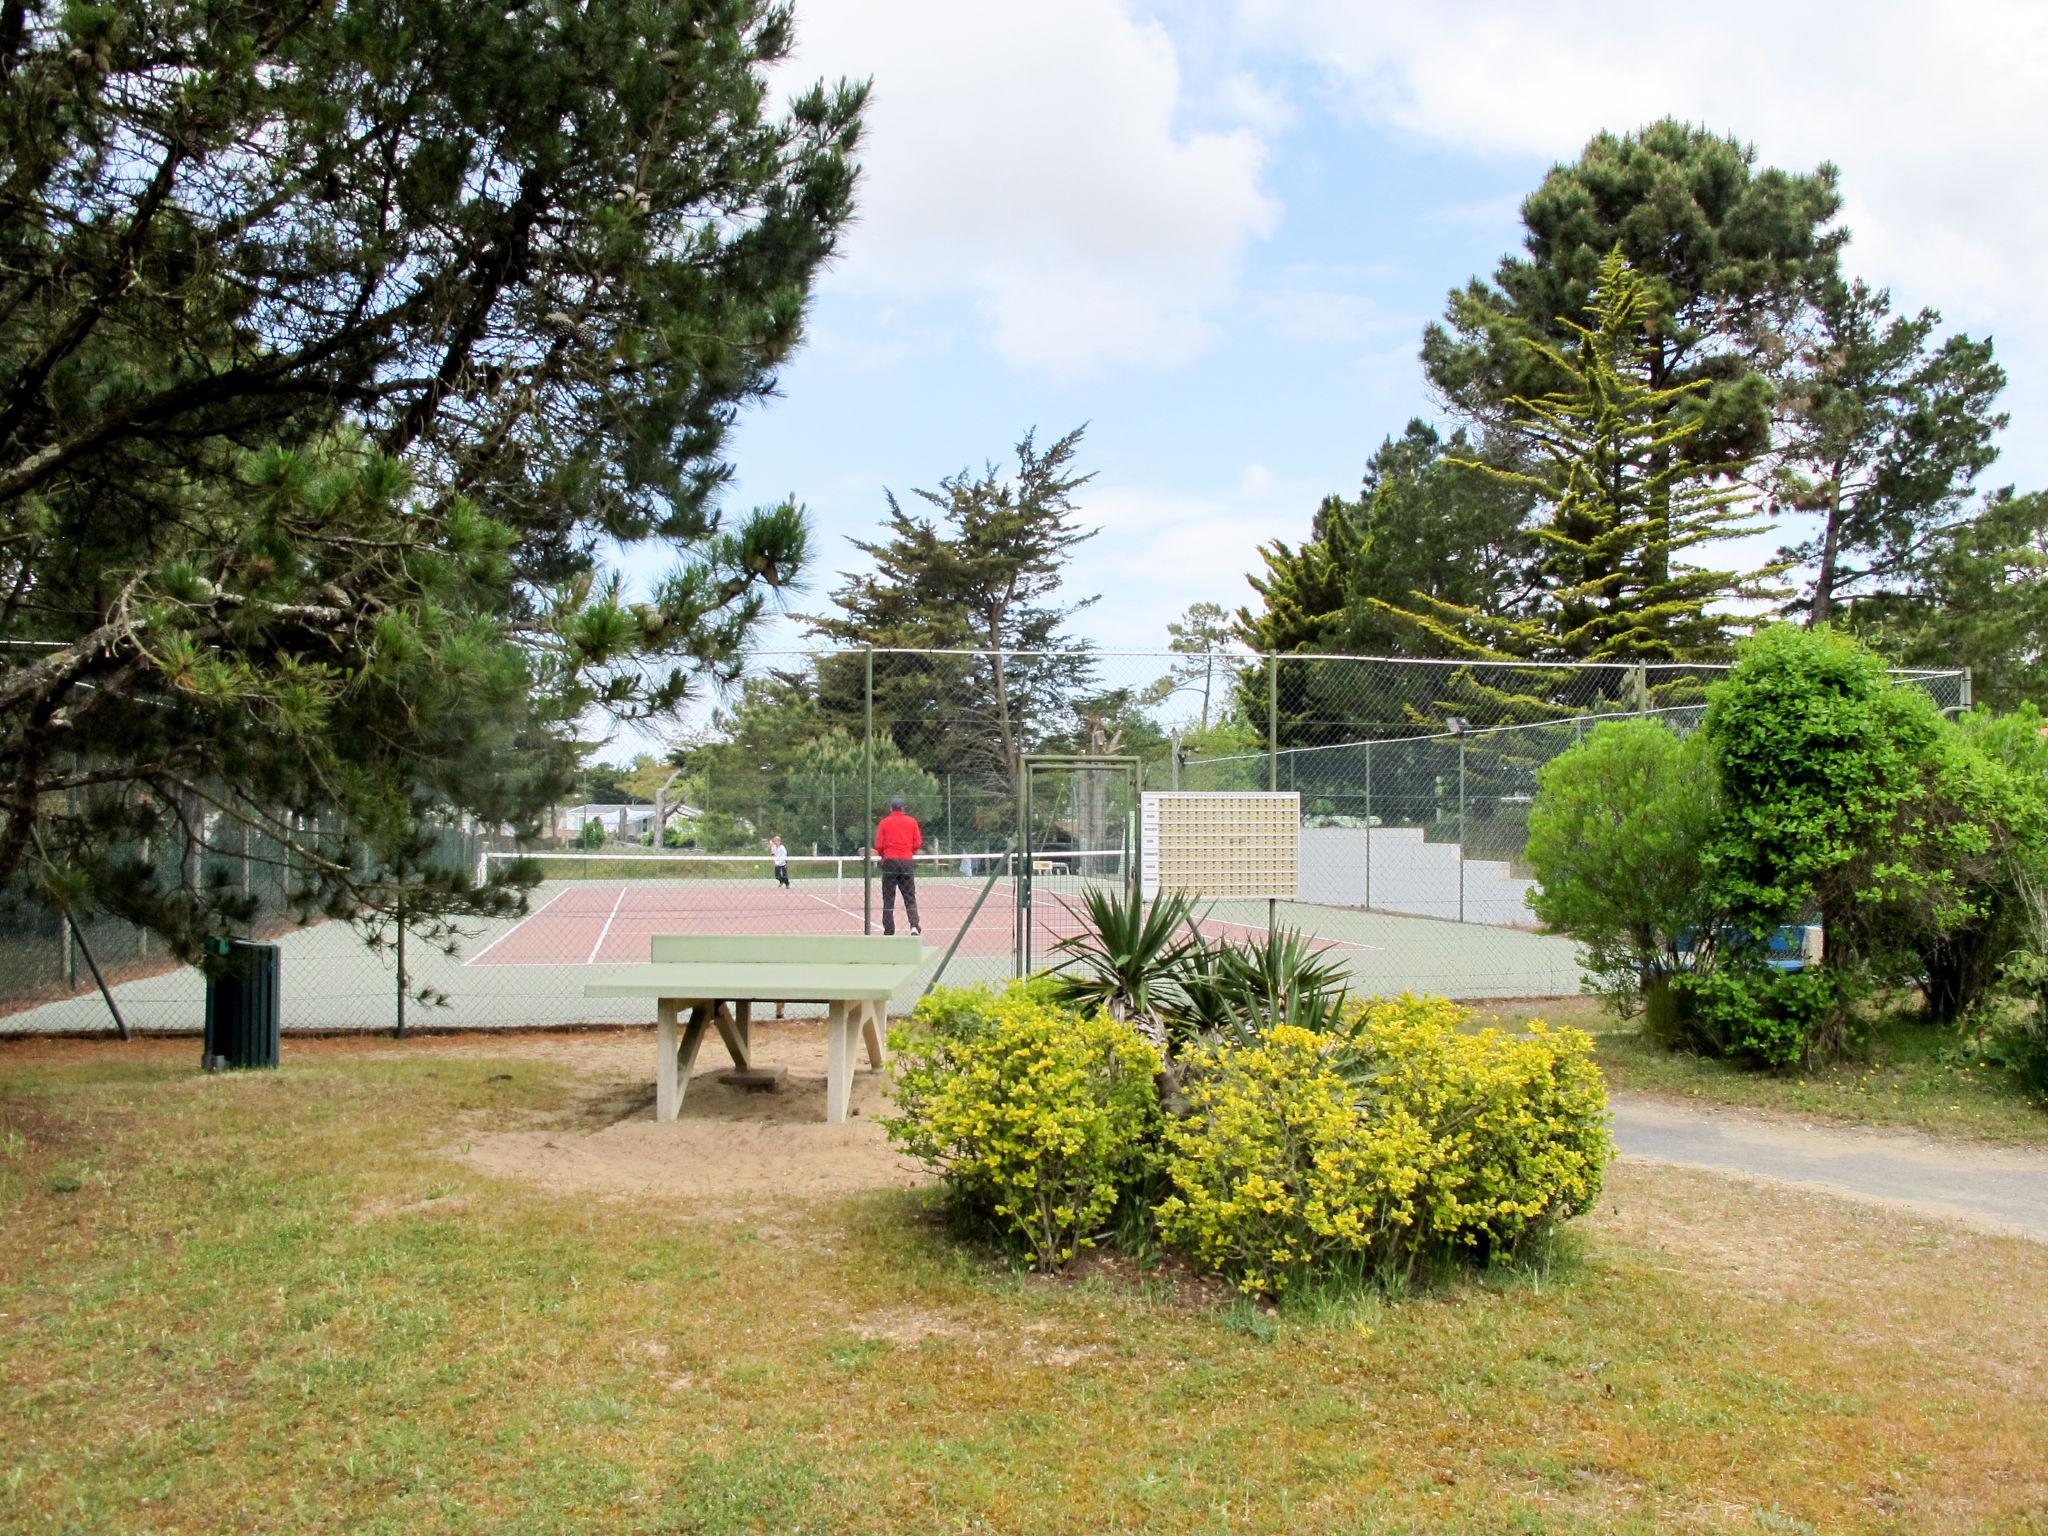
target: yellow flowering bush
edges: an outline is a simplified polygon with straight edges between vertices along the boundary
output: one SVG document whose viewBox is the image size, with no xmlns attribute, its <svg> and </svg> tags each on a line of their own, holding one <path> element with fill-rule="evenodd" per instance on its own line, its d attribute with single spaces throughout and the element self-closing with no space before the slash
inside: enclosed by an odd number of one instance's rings
<svg viewBox="0 0 2048 1536">
<path fill-rule="evenodd" d="M 1354 1010 L 1341 1033 L 1276 1026 L 1260 1043 L 1196 1053 L 1186 1089 L 1192 1113 L 1166 1127 L 1166 1173 L 1171 1192 L 1157 1207 L 1161 1236 L 1200 1265 L 1233 1276 L 1247 1293 L 1277 1293 L 1313 1275 L 1411 1272 L 1419 1262 L 1512 1255 L 1554 1223 L 1585 1210 L 1596 1196 L 1610 1151 L 1604 1086 L 1584 1033 L 1534 1025 L 1526 1035 L 1462 1032 L 1463 1010 L 1445 1000 L 1403 997 Z"/>
<path fill-rule="evenodd" d="M 978 1000 L 970 1010 L 949 998 L 948 1021 L 972 1014 L 974 1027 L 908 1031 L 898 1035 L 894 1095 L 897 1113 L 883 1121 L 892 1141 L 939 1174 L 955 1204 L 968 1219 L 1038 1267 L 1058 1267 L 1098 1236 L 1123 1192 L 1145 1176 L 1156 1155 L 1160 1108 L 1155 1082 L 1161 1064 L 1156 1050 L 1127 1025 L 1102 1014 L 1078 1017 L 1024 988 Z"/>
</svg>

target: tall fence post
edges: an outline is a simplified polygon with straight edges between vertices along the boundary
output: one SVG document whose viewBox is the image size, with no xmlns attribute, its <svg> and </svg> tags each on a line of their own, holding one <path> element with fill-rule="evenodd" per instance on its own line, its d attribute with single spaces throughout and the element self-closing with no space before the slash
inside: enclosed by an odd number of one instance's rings
<svg viewBox="0 0 2048 1536">
<path fill-rule="evenodd" d="M 870 935 L 873 930 L 872 912 L 873 896 L 873 852 L 871 844 L 875 822 L 874 801 L 874 650 L 870 647 L 865 650 L 864 710 L 865 714 L 864 749 L 865 807 L 866 820 L 861 835 L 863 882 L 863 932 Z"/>
<path fill-rule="evenodd" d="M 1961 708 L 1965 713 L 1973 708 L 1973 672 L 1971 668 L 1966 667 L 1961 670 L 1960 685 L 1960 702 Z"/>
<path fill-rule="evenodd" d="M 1457 736 L 1458 759 L 1458 815 L 1459 821 L 1458 844 L 1458 922 L 1465 922 L 1465 897 L 1466 841 L 1468 833 L 1467 810 L 1466 747 L 1464 734 L 1461 730 Z"/>
<path fill-rule="evenodd" d="M 1647 677 L 1647 664 L 1638 663 L 1633 667 L 1631 677 L 1636 713 L 1645 715 L 1649 709 L 1649 693 Z"/>
<path fill-rule="evenodd" d="M 1277 678 L 1278 654 L 1274 653 L 1268 656 L 1268 735 L 1269 791 L 1277 793 L 1279 786 L 1277 733 Z M 1277 900 L 1268 898 L 1268 935 L 1270 939 L 1277 925 Z"/>
<path fill-rule="evenodd" d="M 394 1038 L 404 1038 L 407 1022 L 407 992 L 408 984 L 404 904 L 401 898 L 396 907 L 396 954 L 397 970 Z"/>
<path fill-rule="evenodd" d="M 1364 812 L 1365 834 L 1364 883 L 1364 907 L 1371 909 L 1371 875 L 1374 822 L 1372 810 L 1372 742 L 1368 739 L 1364 745 Z"/>
<path fill-rule="evenodd" d="M 1269 790 L 1278 791 L 1277 730 L 1277 672 L 1278 654 L 1268 655 L 1268 734 Z"/>
</svg>

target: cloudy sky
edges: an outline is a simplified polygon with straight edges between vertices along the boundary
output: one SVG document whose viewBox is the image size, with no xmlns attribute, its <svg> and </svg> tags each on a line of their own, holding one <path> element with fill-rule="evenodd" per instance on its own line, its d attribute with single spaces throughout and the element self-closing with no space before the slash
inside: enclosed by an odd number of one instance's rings
<svg viewBox="0 0 2048 1536">
<path fill-rule="evenodd" d="M 1372 0 L 798 0 L 799 76 L 873 79 L 859 226 L 819 290 L 807 349 L 783 374 L 784 396 L 747 416 L 734 440 L 738 506 L 793 493 L 811 508 L 822 544 L 806 606 L 819 606 L 881 513 L 882 497 L 1005 454 L 1026 427 L 1047 437 L 1086 421 L 1087 521 L 1103 530 L 1074 568 L 1074 592 L 1103 595 L 1078 628 L 1105 647 L 1157 647 L 1167 621 L 1194 600 L 1241 604 L 1261 540 L 1301 537 L 1321 494 L 1353 488 L 1374 445 L 1430 406 L 1416 357 L 1419 332 L 1451 287 L 1488 270 L 1519 241 L 1518 200 L 1593 133 L 1674 114 L 1753 141 L 1765 162 L 1803 171 L 1830 159 L 1842 168 L 1851 269 L 1972 334 L 1992 333 L 2011 378 L 2004 457 L 1985 483 L 2048 484 L 2048 309 L 2028 278 L 2048 240 L 2039 150 L 2048 140 L 2048 5 L 2002 0 L 1727 3 L 1690 15 L 1675 7 L 1447 0 L 1429 7 Z"/>
</svg>

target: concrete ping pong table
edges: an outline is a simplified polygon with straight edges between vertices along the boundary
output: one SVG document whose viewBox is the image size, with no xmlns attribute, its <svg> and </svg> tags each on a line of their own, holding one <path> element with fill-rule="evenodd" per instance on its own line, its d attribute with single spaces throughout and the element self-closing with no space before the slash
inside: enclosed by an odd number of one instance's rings
<svg viewBox="0 0 2048 1536">
<path fill-rule="evenodd" d="M 781 935 L 656 935 L 651 938 L 650 964 L 622 967 L 611 978 L 585 985 L 588 998 L 652 998 L 657 1005 L 656 1120 L 676 1120 L 707 1027 L 715 1027 L 736 1068 L 752 1071 L 750 1028 L 753 1003 L 822 1003 L 828 1008 L 826 1121 L 842 1124 L 850 1106 L 857 1033 L 864 1036 L 870 1065 L 878 1071 L 886 1065 L 885 1027 L 887 1002 L 937 950 L 926 949 L 916 937 Z M 689 1015 L 678 1042 L 677 1025 L 686 1007 Z"/>
</svg>

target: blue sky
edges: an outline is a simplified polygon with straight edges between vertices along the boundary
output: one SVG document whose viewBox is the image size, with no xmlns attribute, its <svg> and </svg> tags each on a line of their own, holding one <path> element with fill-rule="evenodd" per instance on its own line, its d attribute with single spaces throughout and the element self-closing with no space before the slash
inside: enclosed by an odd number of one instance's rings
<svg viewBox="0 0 2048 1536">
<path fill-rule="evenodd" d="M 1843 169 L 1852 269 L 1975 334 L 1992 333 L 2011 378 L 2006 455 L 1985 483 L 2048 484 L 2039 428 L 2048 405 L 2048 328 L 2034 278 L 2048 229 L 2038 151 L 2048 135 L 2048 7 L 1977 0 L 1908 5 L 1723 4 L 1697 22 L 1638 5 L 1449 3 L 1429 7 L 1320 0 L 1045 0 L 946 5 L 905 0 L 797 0 L 801 50 L 790 78 L 873 77 L 861 223 L 818 292 L 808 345 L 782 376 L 783 397 L 747 414 L 733 440 L 735 507 L 794 494 L 812 509 L 819 542 L 806 607 L 819 607 L 881 514 L 884 486 L 903 492 L 1007 451 L 1027 426 L 1047 437 L 1086 420 L 1087 521 L 1104 529 L 1074 566 L 1074 592 L 1103 595 L 1076 628 L 1108 648 L 1158 647 L 1169 619 L 1194 600 L 1241 604 L 1261 540 L 1300 537 L 1321 494 L 1353 488 L 1370 451 L 1412 415 L 1433 415 L 1415 356 L 1420 332 L 1450 287 L 1487 270 L 1518 242 L 1517 200 L 1599 128 L 1629 129 L 1667 111 L 1755 141 L 1765 162 L 1803 170 L 1831 158 Z"/>
</svg>

